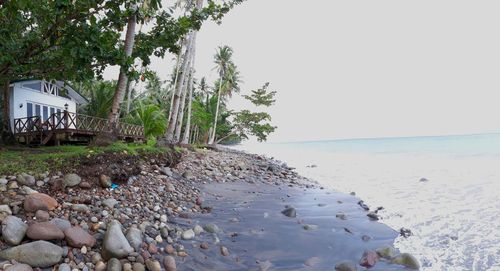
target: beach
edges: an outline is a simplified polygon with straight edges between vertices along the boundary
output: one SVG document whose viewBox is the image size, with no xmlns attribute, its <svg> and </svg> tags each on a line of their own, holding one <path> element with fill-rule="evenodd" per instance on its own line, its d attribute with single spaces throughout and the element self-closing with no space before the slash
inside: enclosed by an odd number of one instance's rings
<svg viewBox="0 0 500 271">
<path fill-rule="evenodd" d="M 8 258 L 0 262 L 0 267 L 7 270 L 23 263 L 42 270 L 145 270 L 261 270 L 364 270 L 363 265 L 374 270 L 406 270 L 402 265 L 392 264 L 390 258 L 398 257 L 399 251 L 390 249 L 399 233 L 377 221 L 377 207 L 369 207 L 354 195 L 344 194 L 325 189 L 315 182 L 301 176 L 285 164 L 262 156 L 224 149 L 186 149 L 178 156 L 132 157 L 120 155 L 95 160 L 99 163 L 84 162 L 79 173 L 77 167 L 64 172 L 34 175 L 24 174 L 1 177 L 1 209 L 3 229 L 13 224 L 25 229 L 25 232 L 3 230 L 0 257 Z M 52 254 L 43 256 L 44 260 L 24 256 L 45 253 L 44 248 L 52 248 Z M 406 264 L 413 259 L 411 255 L 401 254 L 399 261 Z M 50 199 L 35 201 L 41 194 L 46 194 Z"/>
</svg>

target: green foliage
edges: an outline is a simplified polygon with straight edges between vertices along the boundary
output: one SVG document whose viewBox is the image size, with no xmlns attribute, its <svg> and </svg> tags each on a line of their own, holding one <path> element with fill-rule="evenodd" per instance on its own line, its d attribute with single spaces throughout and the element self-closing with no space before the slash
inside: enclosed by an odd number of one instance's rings
<svg viewBox="0 0 500 271">
<path fill-rule="evenodd" d="M 274 91 L 268 92 L 269 83 L 265 83 L 262 88 L 256 90 L 252 90 L 252 94 L 250 95 L 243 95 L 244 98 L 252 102 L 254 105 L 259 106 L 268 106 L 266 107 L 272 106 L 275 102 L 276 101 L 274 98 L 276 91 Z"/>
<path fill-rule="evenodd" d="M 267 140 L 267 136 L 271 133 L 275 131 L 276 127 L 266 122 L 271 120 L 271 117 L 268 113 L 262 112 L 253 113 L 248 110 L 242 110 L 234 114 L 234 120 L 233 133 L 237 134 L 241 138 L 248 139 L 249 135 L 255 136 L 258 141 L 262 142 Z"/>
<path fill-rule="evenodd" d="M 127 119 L 132 123 L 143 125 L 145 130 L 145 135 L 149 138 L 153 138 L 164 134 L 166 129 L 167 121 L 166 117 L 163 111 L 157 105 L 153 104 L 146 104 L 139 102 L 134 111 L 131 112 Z"/>
<path fill-rule="evenodd" d="M 116 84 L 116 82 L 112 81 L 94 81 L 83 84 L 82 94 L 88 98 L 89 102 L 83 109 L 84 114 L 85 114 L 102 118 L 107 118 L 109 112 L 111 108 L 113 96 Z"/>
</svg>

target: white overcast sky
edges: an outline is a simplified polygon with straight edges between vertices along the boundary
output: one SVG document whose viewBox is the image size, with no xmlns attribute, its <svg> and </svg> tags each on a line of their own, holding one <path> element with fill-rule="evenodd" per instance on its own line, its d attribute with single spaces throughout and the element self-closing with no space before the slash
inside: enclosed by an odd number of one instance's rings
<svg viewBox="0 0 500 271">
<path fill-rule="evenodd" d="M 197 58 L 196 63 L 198 76 L 207 75 L 214 79 L 213 56 L 218 45 L 228 45 L 234 48 L 234 60 L 243 75 L 242 91 L 246 93 L 269 81 L 272 89 L 278 92 L 276 105 L 269 110 L 278 129 L 269 139 L 273 142 L 326 139 L 459 134 L 500 131 L 500 31 L 499 1 L 399 1 L 269 0 L 248 0 L 224 18 L 222 25 L 206 23 L 198 35 Z M 155 69 L 166 76 L 172 69 L 172 62 L 164 60 L 155 62 Z M 247 106 L 235 97 L 231 103 L 231 108 L 238 109 Z"/>
</svg>

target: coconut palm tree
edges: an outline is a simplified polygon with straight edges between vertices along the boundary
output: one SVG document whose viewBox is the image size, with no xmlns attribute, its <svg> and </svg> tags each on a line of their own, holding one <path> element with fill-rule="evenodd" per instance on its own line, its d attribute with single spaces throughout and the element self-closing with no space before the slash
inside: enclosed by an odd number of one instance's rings
<svg viewBox="0 0 500 271">
<path fill-rule="evenodd" d="M 226 45 L 227 46 L 219 46 L 217 51 L 214 57 L 214 62 L 217 66 L 213 69 L 216 69 L 219 75 L 219 82 L 218 87 L 219 89 L 217 95 L 217 105 L 216 110 L 213 127 L 208 143 L 213 145 L 215 138 L 217 124 L 219 113 L 220 101 L 222 93 L 222 89 L 225 76 L 229 69 L 232 64 L 232 58 L 233 52 L 232 48 Z"/>
</svg>

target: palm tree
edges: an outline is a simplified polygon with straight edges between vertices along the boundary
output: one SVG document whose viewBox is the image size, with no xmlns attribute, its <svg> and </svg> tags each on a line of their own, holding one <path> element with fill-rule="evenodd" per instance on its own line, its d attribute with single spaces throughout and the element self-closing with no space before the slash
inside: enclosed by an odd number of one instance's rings
<svg viewBox="0 0 500 271">
<path fill-rule="evenodd" d="M 232 48 L 226 45 L 227 46 L 219 46 L 217 51 L 214 57 L 214 61 L 216 65 L 215 69 L 216 69 L 219 75 L 219 87 L 217 99 L 217 104 L 213 127 L 212 132 L 209 139 L 209 145 L 214 143 L 216 131 L 219 112 L 220 102 L 222 90 L 223 82 L 227 72 L 232 64 L 232 56 L 233 52 Z"/>
</svg>

